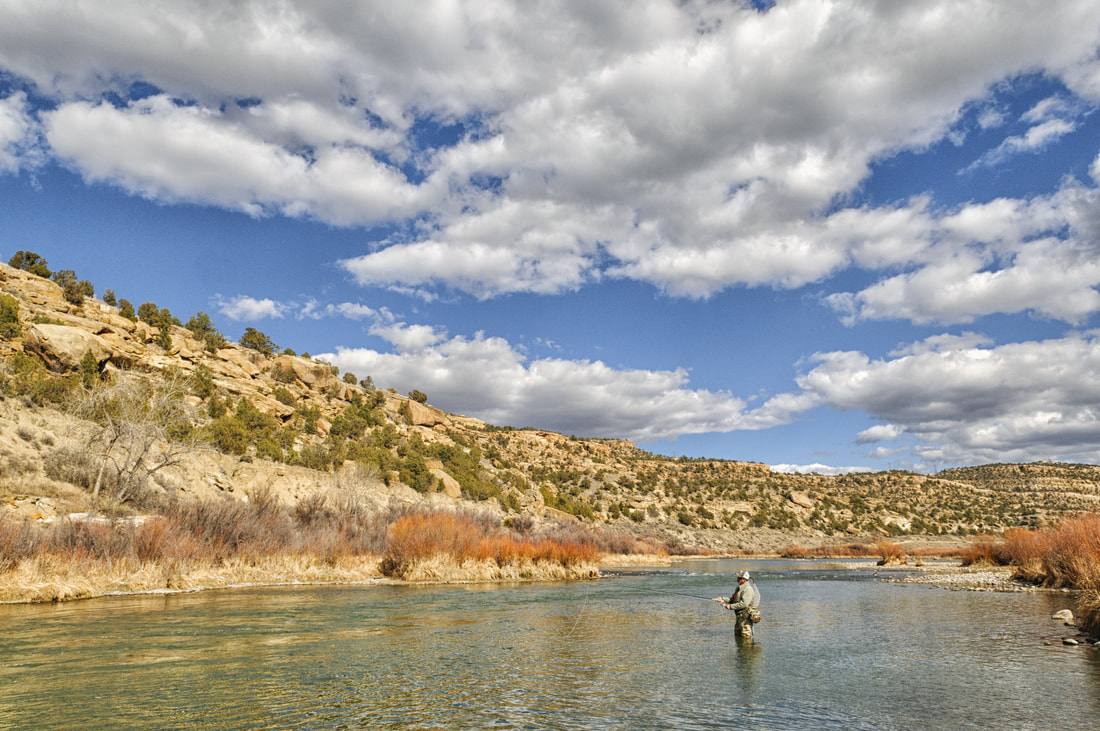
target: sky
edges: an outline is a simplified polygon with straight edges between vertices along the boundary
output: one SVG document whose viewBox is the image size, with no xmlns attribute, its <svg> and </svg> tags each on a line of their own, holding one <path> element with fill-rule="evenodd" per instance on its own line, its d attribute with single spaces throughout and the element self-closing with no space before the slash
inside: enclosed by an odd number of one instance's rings
<svg viewBox="0 0 1100 731">
<path fill-rule="evenodd" d="M 1100 462 L 1100 18 L 1091 0 L 733 1 L 388 2 L 199 0 L 0 0 L 0 258 L 27 249 L 136 305 L 149 300 L 184 320 L 201 310 L 232 340 L 254 326 L 282 347 L 326 360 L 383 388 L 424 391 L 434 406 L 506 426 L 542 428 L 576 436 L 625 438 L 657 454 L 763 462 L 787 471 L 916 470 L 1001 462 Z"/>
</svg>

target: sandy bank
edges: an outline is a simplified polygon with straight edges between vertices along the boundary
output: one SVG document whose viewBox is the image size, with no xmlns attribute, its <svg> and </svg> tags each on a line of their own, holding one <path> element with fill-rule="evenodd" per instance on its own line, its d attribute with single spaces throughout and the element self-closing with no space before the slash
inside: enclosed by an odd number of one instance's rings
<svg viewBox="0 0 1100 731">
<path fill-rule="evenodd" d="M 135 565 L 131 563 L 74 562 L 45 559 L 27 560 L 0 575 L 0 603 L 47 603 L 132 594 L 181 593 L 242 587 L 337 584 L 450 584 L 584 580 L 600 578 L 599 568 L 595 563 L 559 564 L 549 562 L 517 561 L 500 564 L 492 560 L 457 561 L 449 557 L 435 557 L 415 562 L 404 569 L 401 579 L 384 576 L 380 568 L 380 557 L 371 556 L 342 558 L 332 562 L 312 557 L 276 556 L 255 560 L 229 560 L 217 565 L 166 566 L 152 561 Z"/>
</svg>

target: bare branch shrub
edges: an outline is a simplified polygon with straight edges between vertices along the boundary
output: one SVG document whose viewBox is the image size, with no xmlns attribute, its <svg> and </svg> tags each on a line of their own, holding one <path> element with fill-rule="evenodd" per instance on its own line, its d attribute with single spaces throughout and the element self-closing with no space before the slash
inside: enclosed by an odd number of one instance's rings
<svg viewBox="0 0 1100 731">
<path fill-rule="evenodd" d="M 321 492 L 315 492 L 299 499 L 295 506 L 295 518 L 299 524 L 306 526 L 325 520 L 331 516 L 333 512 L 326 508 L 327 496 Z"/>
<path fill-rule="evenodd" d="M 191 432 L 189 413 L 184 400 L 189 384 L 185 377 L 175 372 L 153 385 L 144 378 L 131 374 L 123 375 L 111 384 L 97 384 L 90 388 L 77 391 L 71 404 L 71 413 L 89 422 L 83 446 L 97 463 L 96 477 L 92 486 L 92 500 L 96 501 L 105 489 L 120 503 L 129 501 L 142 502 L 148 499 L 147 490 L 148 479 L 160 470 L 178 463 L 191 445 L 185 436 Z"/>
<path fill-rule="evenodd" d="M 355 520 L 363 518 L 369 513 L 372 505 L 368 497 L 372 487 L 380 486 L 382 482 L 378 465 L 373 463 L 358 463 L 354 466 L 340 469 L 335 473 L 333 487 L 334 506 L 338 513 L 349 516 Z"/>
<path fill-rule="evenodd" d="M 43 456 L 43 468 L 47 477 L 62 482 L 66 482 L 90 491 L 94 488 L 99 468 L 97 459 L 84 448 L 64 445 L 49 451 Z"/>
<path fill-rule="evenodd" d="M 6 571 L 15 567 L 19 562 L 36 554 L 42 538 L 42 531 L 36 526 L 26 521 L 17 522 L 0 518 L 0 572 Z"/>
<path fill-rule="evenodd" d="M 878 565 L 891 565 L 905 563 L 905 553 L 903 548 L 896 543 L 886 540 L 880 540 L 875 542 L 874 546 L 880 557 Z"/>
</svg>

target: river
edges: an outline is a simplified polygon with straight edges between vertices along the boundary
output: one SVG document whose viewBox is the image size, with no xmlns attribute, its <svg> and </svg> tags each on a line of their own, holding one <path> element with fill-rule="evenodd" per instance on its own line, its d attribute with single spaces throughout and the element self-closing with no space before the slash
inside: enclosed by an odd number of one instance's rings
<svg viewBox="0 0 1100 731">
<path fill-rule="evenodd" d="M 883 581 L 885 574 L 826 562 L 711 559 L 679 562 L 668 568 L 617 571 L 599 581 L 539 584 L 432 586 L 341 586 L 246 588 L 189 594 L 115 597 L 54 605 L 0 605 L 0 728 L 289 729 L 818 729 L 1096 728 L 1100 722 L 1100 648 L 1062 646 L 1060 638 L 1072 633 L 1049 616 L 1073 603 L 1066 595 L 956 591 Z M 708 598 L 731 593 L 736 570 L 751 569 L 762 594 L 764 618 L 751 644 L 735 639 L 732 615 Z"/>
</svg>

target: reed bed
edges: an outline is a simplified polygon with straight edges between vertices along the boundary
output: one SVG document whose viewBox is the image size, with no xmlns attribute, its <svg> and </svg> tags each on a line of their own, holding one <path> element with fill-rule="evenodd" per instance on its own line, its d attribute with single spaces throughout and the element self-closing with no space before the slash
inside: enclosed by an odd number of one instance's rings
<svg viewBox="0 0 1100 731">
<path fill-rule="evenodd" d="M 483 523 L 461 514 L 436 512 L 405 516 L 391 525 L 386 536 L 387 549 L 381 560 L 381 571 L 387 576 L 408 580 L 448 581 L 465 572 L 490 578 L 577 578 L 598 576 L 595 565 L 602 553 L 595 540 L 580 533 L 567 537 L 520 537 L 490 529 Z"/>
<path fill-rule="evenodd" d="M 161 514 L 140 519 L 111 519 L 103 517 L 60 521 L 48 526 L 0 520 L 0 601 L 56 601 L 123 592 L 212 588 L 244 583 L 264 583 L 353 581 L 380 577 L 378 556 L 384 545 L 385 519 L 358 519 L 332 514 L 305 524 L 295 518 L 267 493 L 258 490 L 249 501 L 204 501 L 169 505 Z"/>
<path fill-rule="evenodd" d="M 455 512 L 395 506 L 356 516 L 325 509 L 324 501 L 311 498 L 289 510 L 265 491 L 256 491 L 248 501 L 199 501 L 166 505 L 159 514 L 138 519 L 95 517 L 79 520 L 63 520 L 48 526 L 0 519 L 0 601 L 58 601 L 116 593 L 199 589 L 244 584 L 351 582 L 387 577 L 413 581 L 477 581 L 583 578 L 598 577 L 597 562 L 605 553 L 659 555 L 661 546 L 625 535 L 592 529 L 579 524 L 554 524 L 535 534 L 527 523 L 522 532 L 504 527 L 497 518 L 475 512 Z"/>
<path fill-rule="evenodd" d="M 984 536 L 975 541 L 964 560 L 964 565 L 981 563 L 1011 566 L 1013 579 L 1051 588 L 1072 588 L 1080 591 L 1077 610 L 1080 627 L 1093 636 L 1100 636 L 1100 514 L 1088 513 L 1066 519 L 1052 527 L 1037 530 L 1013 529 L 1006 531 L 1002 541 L 996 542 L 992 537 Z"/>
</svg>

